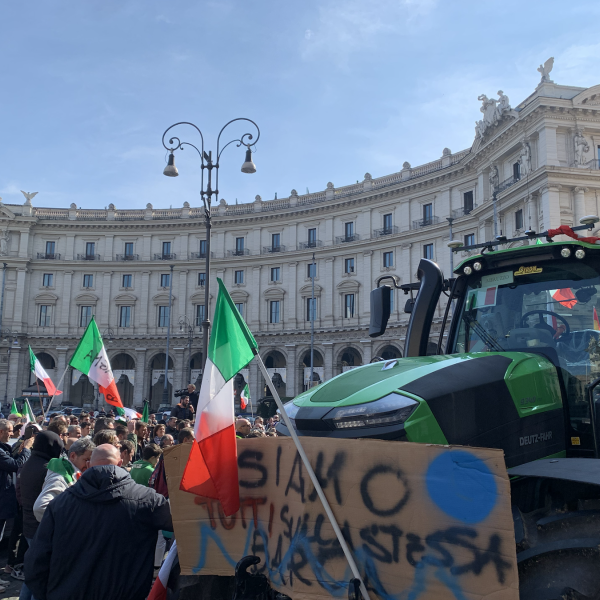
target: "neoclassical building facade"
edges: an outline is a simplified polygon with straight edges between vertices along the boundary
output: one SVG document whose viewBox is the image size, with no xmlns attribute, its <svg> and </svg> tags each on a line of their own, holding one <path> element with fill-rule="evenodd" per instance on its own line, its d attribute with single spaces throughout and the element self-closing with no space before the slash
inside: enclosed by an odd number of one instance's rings
<svg viewBox="0 0 600 600">
<path fill-rule="evenodd" d="M 0 204 L 0 262 L 4 264 L 0 348 L 0 399 L 12 399 L 33 382 L 29 367 L 28 344 L 38 354 L 55 382 L 61 377 L 92 314 L 104 337 L 125 404 L 138 407 L 146 397 L 155 409 L 162 403 L 170 283 L 172 287 L 169 393 L 200 377 L 205 281 L 210 276 L 212 312 L 217 277 L 222 278 L 260 345 L 260 351 L 282 395 L 291 398 L 309 385 L 311 316 L 315 319 L 314 379 L 325 380 L 379 356 L 386 358 L 402 355 L 408 318 L 404 311 L 406 296 L 394 291 L 392 316 L 385 336 L 373 340 L 368 337 L 369 293 L 381 276 L 392 273 L 404 284 L 413 281 L 421 257 L 434 258 L 449 277 L 452 263 L 447 244 L 451 236 L 468 244 L 491 240 L 497 232 L 512 237 L 530 228 L 540 231 L 562 224 L 577 224 L 582 216 L 600 213 L 598 198 L 600 187 L 600 85 L 587 89 L 553 84 L 545 73 L 534 93 L 513 108 L 502 91 L 497 99 L 480 96 L 482 118 L 477 123 L 473 146 L 456 154 L 445 148 L 440 159 L 414 168 L 407 161 L 399 172 L 375 179 L 366 173 L 363 182 L 338 188 L 329 182 L 324 191 L 300 196 L 294 189 L 287 198 L 233 205 L 222 202 L 212 209 L 211 273 L 205 271 L 206 244 L 202 209 L 187 205 L 177 209 L 118 210 L 112 203 L 104 210 L 69 208 L 35 208 L 28 193 L 24 204 Z M 97 391 L 82 373 L 68 369 L 63 383 L 64 399 L 76 405 L 97 405 Z M 254 399 L 264 396 L 264 381 L 253 363 L 244 373 Z M 435 318 L 432 338 L 441 321 L 443 305 Z M 496 190 L 496 220 L 491 196 Z"/>
</svg>

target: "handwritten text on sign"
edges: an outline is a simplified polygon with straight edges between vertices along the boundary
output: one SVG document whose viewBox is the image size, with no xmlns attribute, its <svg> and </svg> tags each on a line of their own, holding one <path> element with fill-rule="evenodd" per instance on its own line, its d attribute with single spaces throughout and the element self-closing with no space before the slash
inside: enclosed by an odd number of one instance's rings
<svg viewBox="0 0 600 600">
<path fill-rule="evenodd" d="M 304 446 L 373 598 L 385 600 L 412 600 L 432 598 L 516 600 L 519 594 L 508 479 L 501 450 L 454 448 L 385 441 L 303 438 Z M 179 484 L 189 451 L 189 445 L 178 445 L 166 453 L 165 458 L 171 504 L 182 574 L 233 575 L 233 567 L 244 555 L 253 554 L 262 558 L 257 570 L 267 575 L 273 586 L 294 599 L 344 597 L 352 575 L 312 483 L 290 438 L 237 440 L 241 509 L 234 517 L 226 517 L 217 501 L 179 491 Z"/>
</svg>

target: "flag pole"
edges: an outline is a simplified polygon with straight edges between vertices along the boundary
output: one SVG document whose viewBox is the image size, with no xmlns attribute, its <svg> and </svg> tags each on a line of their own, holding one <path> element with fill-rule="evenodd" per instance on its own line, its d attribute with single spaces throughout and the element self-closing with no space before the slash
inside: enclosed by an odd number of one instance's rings
<svg viewBox="0 0 600 600">
<path fill-rule="evenodd" d="M 69 369 L 70 365 L 68 364 L 63 373 L 57 385 L 55 386 L 55 390 L 58 391 L 63 381 L 67 371 Z M 48 405 L 46 412 L 47 415 L 50 411 L 51 406 L 56 395 L 56 392 L 52 397 Z"/>
<path fill-rule="evenodd" d="M 42 398 L 40 393 L 39 382 L 39 381 L 36 375 L 36 384 L 38 392 L 38 398 L 40 402 L 41 406 L 42 414 L 45 421 L 45 413 L 43 407 L 43 403 Z"/>
<path fill-rule="evenodd" d="M 269 376 L 266 368 L 256 348 L 252 348 L 260 369 L 275 400 L 300 456 L 320 499 L 349 565 L 354 577 L 360 581 L 360 589 L 363 596 L 364 600 L 370 600 L 366 587 L 360 574 L 354 559 L 341 531 L 327 499 L 301 444 L 294 428 L 284 408 L 278 393 Z"/>
</svg>

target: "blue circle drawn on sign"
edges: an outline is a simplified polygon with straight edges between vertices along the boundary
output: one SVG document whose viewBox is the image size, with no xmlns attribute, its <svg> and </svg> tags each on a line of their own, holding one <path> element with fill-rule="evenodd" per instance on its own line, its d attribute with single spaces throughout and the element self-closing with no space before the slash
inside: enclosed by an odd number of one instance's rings
<svg viewBox="0 0 600 600">
<path fill-rule="evenodd" d="M 445 451 L 432 461 L 426 475 L 426 483 L 429 496 L 441 510 L 453 518 L 468 524 L 472 524 L 480 522 L 487 518 L 497 501 L 497 488 L 494 476 L 484 462 L 475 455 L 465 451 L 457 450 Z"/>
</svg>

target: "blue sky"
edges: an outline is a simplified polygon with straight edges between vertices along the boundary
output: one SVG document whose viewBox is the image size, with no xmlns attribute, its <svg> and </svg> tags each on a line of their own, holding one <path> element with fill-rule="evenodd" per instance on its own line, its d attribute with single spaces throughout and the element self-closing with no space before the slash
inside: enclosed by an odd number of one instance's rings
<svg viewBox="0 0 600 600">
<path fill-rule="evenodd" d="M 84 208 L 103 208 L 112 202 L 119 208 L 143 208 L 149 201 L 156 207 L 179 207 L 186 201 L 198 206 L 200 181 L 197 157 L 187 150 L 176 157 L 181 177 L 172 180 L 161 175 L 166 160 L 160 136 L 171 123 L 189 119 L 203 130 L 207 149 L 214 148 L 219 129 L 230 119 L 243 116 L 256 120 L 262 131 L 254 158 L 258 173 L 242 175 L 243 151 L 231 145 L 222 156 L 219 195 L 231 203 L 287 196 L 293 187 L 300 193 L 323 190 L 329 180 L 339 187 L 362 179 L 367 170 L 375 177 L 398 171 L 407 159 L 413 166 L 439 158 L 446 146 L 457 152 L 471 145 L 479 112 L 478 94 L 493 96 L 501 88 L 515 106 L 535 89 L 540 77 L 536 66 L 554 55 L 553 81 L 586 87 L 600 83 L 600 45 L 597 36 L 599 2 L 414 0 L 243 0 L 171 0 L 65 0 L 18 2 L 0 0 L 1 128 L 0 195 L 5 203 L 23 203 L 20 190 L 39 192 L 34 205 L 67 207 L 72 201 Z M 195 143 L 194 131 L 186 130 L 181 137 Z M 226 142 L 246 131 L 232 128 Z"/>
</svg>

